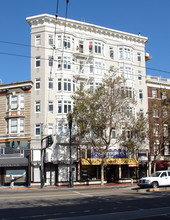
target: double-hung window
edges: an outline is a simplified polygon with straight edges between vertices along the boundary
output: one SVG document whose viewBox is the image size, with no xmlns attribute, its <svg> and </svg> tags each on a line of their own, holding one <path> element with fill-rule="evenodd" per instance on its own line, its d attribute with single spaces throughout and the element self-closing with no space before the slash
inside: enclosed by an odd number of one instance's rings
<svg viewBox="0 0 170 220">
<path fill-rule="evenodd" d="M 53 65 L 53 56 L 49 56 L 48 63 L 50 64 L 48 64 L 51 68 Z"/>
<path fill-rule="evenodd" d="M 157 98 L 157 89 L 152 89 L 152 96 L 153 98 Z"/>
<path fill-rule="evenodd" d="M 24 109 L 24 95 L 20 95 L 20 109 Z"/>
<path fill-rule="evenodd" d="M 110 52 L 110 58 L 113 59 L 114 59 L 114 52 L 113 47 L 111 47 L 109 48 Z"/>
<path fill-rule="evenodd" d="M 58 69 L 61 69 L 61 56 L 59 56 L 58 59 Z"/>
<path fill-rule="evenodd" d="M 40 112 L 40 101 L 36 101 L 35 104 L 35 112 Z"/>
<path fill-rule="evenodd" d="M 61 35 L 59 35 L 58 38 L 58 48 L 61 48 L 62 46 Z"/>
<path fill-rule="evenodd" d="M 69 79 L 64 79 L 64 91 L 71 91 L 71 80 Z"/>
<path fill-rule="evenodd" d="M 141 61 L 141 53 L 138 52 L 137 55 L 137 59 L 140 63 Z"/>
<path fill-rule="evenodd" d="M 35 62 L 36 66 L 36 67 L 40 67 L 40 56 L 37 56 L 36 59 L 36 64 Z"/>
<path fill-rule="evenodd" d="M 138 71 L 138 80 L 141 81 L 142 79 L 142 72 L 140 71 Z"/>
<path fill-rule="evenodd" d="M 11 119 L 11 133 L 17 133 L 18 131 L 18 120 L 16 119 Z"/>
<path fill-rule="evenodd" d="M 100 54 L 101 54 L 101 43 L 99 42 L 95 42 L 94 45 L 95 49 L 95 53 Z"/>
<path fill-rule="evenodd" d="M 36 124 L 35 127 L 35 133 L 36 135 L 40 135 L 41 127 L 40 129 L 40 124 Z"/>
<path fill-rule="evenodd" d="M 64 57 L 64 69 L 71 69 L 71 58 L 69 57 Z"/>
<path fill-rule="evenodd" d="M 49 45 L 53 46 L 54 44 L 53 40 L 54 41 L 53 39 L 53 35 L 48 35 L 48 39 Z"/>
<path fill-rule="evenodd" d="M 62 113 L 62 101 L 58 101 L 58 113 Z"/>
<path fill-rule="evenodd" d="M 93 73 L 93 61 L 90 61 L 89 63 L 89 67 L 90 73 Z"/>
<path fill-rule="evenodd" d="M 37 78 L 35 81 L 35 89 L 38 90 L 40 89 L 40 78 Z"/>
<path fill-rule="evenodd" d="M 70 37 L 65 37 L 64 40 L 64 48 L 70 49 L 71 47 L 71 42 Z"/>
<path fill-rule="evenodd" d="M 64 113 L 67 113 L 71 111 L 71 101 L 64 101 Z"/>
<path fill-rule="evenodd" d="M 40 35 L 37 35 L 35 38 L 35 44 L 36 46 L 40 46 L 41 44 L 41 39 Z"/>
<path fill-rule="evenodd" d="M 54 79 L 50 78 L 49 77 L 48 84 L 49 89 L 53 89 L 53 80 Z"/>
<path fill-rule="evenodd" d="M 11 109 L 17 109 L 18 107 L 18 96 L 11 96 Z"/>
<path fill-rule="evenodd" d="M 84 52 L 84 42 L 83 41 L 79 41 L 79 52 L 82 53 Z"/>
<path fill-rule="evenodd" d="M 24 131 L 24 119 L 20 119 L 20 132 L 23 133 Z"/>
<path fill-rule="evenodd" d="M 96 74 L 102 74 L 102 63 L 100 62 L 95 62 L 95 68 Z"/>
<path fill-rule="evenodd" d="M 62 89 L 62 81 L 60 77 L 58 80 L 58 91 L 61 91 Z"/>
<path fill-rule="evenodd" d="M 143 97 L 143 90 L 139 90 L 139 97 L 142 101 Z"/>
<path fill-rule="evenodd" d="M 53 101 L 48 101 L 48 110 L 51 112 L 53 112 Z"/>
</svg>

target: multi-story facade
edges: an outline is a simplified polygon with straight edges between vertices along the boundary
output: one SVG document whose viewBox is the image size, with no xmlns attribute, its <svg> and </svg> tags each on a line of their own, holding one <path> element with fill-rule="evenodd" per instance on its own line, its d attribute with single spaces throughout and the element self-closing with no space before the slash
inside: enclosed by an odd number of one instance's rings
<svg viewBox="0 0 170 220">
<path fill-rule="evenodd" d="M 4 84 L 0 84 L 0 125 L 1 123 L 0 130 L 0 185 L 8 185 L 11 177 L 15 178 L 15 184 L 23 184 L 30 185 L 30 152 L 28 149 L 31 137 L 30 125 L 31 95 L 32 81 L 23 81 L 21 82 L 16 82 Z"/>
<path fill-rule="evenodd" d="M 46 170 L 46 182 L 49 184 L 54 184 L 68 180 L 69 164 L 69 145 L 65 144 L 69 142 L 68 124 L 66 117 L 67 113 L 72 110 L 74 104 L 71 97 L 78 86 L 82 83 L 91 90 L 96 89 L 101 83 L 105 73 L 120 75 L 126 78 L 126 89 L 130 94 L 134 93 L 138 104 L 132 109 L 133 114 L 139 112 L 144 115 L 147 111 L 148 107 L 147 96 L 147 88 L 145 80 L 145 61 L 149 59 L 149 55 L 145 53 L 145 46 L 147 42 L 147 38 L 142 36 L 123 32 L 95 25 L 68 19 L 61 18 L 46 14 L 26 18 L 31 28 L 31 79 L 34 83 L 31 99 L 32 106 L 31 115 L 31 134 L 32 138 L 31 147 L 35 149 L 33 156 L 33 182 L 40 182 L 40 168 L 37 164 L 41 161 L 39 149 L 42 137 L 51 134 L 56 135 L 57 145 L 52 149 L 47 150 L 45 170 Z M 115 162 L 112 167 L 113 171 L 118 179 L 128 177 L 131 168 L 133 169 L 136 165 L 122 159 L 119 163 Z M 73 160 L 74 180 L 80 180 L 79 171 L 78 158 L 76 146 L 72 156 Z M 92 166 L 90 179 L 98 179 L 97 175 L 99 166 Z M 87 150 L 84 154 L 85 158 L 92 156 Z M 82 169 L 89 167 L 85 162 L 81 164 Z M 146 146 L 142 146 L 141 151 L 145 151 Z"/>
<path fill-rule="evenodd" d="M 169 166 L 170 168 L 170 138 L 169 140 L 170 134 L 170 79 L 152 76 L 147 76 L 146 80 L 147 84 L 148 92 L 148 100 L 149 122 L 149 130 L 150 130 L 149 134 L 150 140 L 149 139 L 150 145 L 150 169 L 151 171 L 163 169 L 168 169 Z"/>
</svg>

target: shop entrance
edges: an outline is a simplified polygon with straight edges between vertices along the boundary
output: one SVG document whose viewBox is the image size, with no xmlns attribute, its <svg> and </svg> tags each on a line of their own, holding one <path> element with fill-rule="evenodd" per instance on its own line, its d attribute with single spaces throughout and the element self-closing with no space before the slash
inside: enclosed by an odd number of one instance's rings
<svg viewBox="0 0 170 220">
<path fill-rule="evenodd" d="M 117 165 L 108 165 L 106 168 L 106 177 L 107 183 L 112 183 L 116 182 L 119 178 L 119 166 Z"/>
<path fill-rule="evenodd" d="M 51 163 L 49 163 L 46 165 L 45 172 L 46 170 L 45 174 L 46 184 L 49 185 L 53 186 L 56 185 L 56 174 L 57 166 Z"/>
</svg>

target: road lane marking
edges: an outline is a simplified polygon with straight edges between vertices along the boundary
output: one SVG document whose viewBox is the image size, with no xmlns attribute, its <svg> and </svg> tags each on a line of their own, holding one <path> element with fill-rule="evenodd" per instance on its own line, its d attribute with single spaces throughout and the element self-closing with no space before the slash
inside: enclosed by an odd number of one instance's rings
<svg viewBox="0 0 170 220">
<path fill-rule="evenodd" d="M 79 191 L 74 191 L 75 193 L 76 194 L 84 196 L 92 197 L 94 196 L 89 194 L 78 192 Z"/>
</svg>

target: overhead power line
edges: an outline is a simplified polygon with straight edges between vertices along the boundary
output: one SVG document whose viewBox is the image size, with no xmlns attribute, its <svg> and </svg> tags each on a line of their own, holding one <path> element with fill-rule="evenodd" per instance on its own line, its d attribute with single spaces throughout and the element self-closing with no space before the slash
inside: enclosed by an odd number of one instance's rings
<svg viewBox="0 0 170 220">
<path fill-rule="evenodd" d="M 12 53 L 2 52 L 0 50 L 0 54 L 5 55 L 14 56 L 18 57 L 27 58 L 31 59 L 31 58 L 35 59 L 37 57 L 34 57 L 26 55 L 16 54 Z M 132 66 L 146 69 L 159 72 L 163 73 L 170 74 L 170 71 L 167 71 L 163 70 L 150 67 L 147 67 L 135 65 L 133 64 Z M 99 68 L 106 71 L 110 71 L 110 69 L 103 68 Z M 70 64 L 79 65 L 77 66 L 81 65 L 79 63 L 75 63 L 71 62 Z M 47 58 L 42 58 L 42 57 L 39 59 L 44 60 L 50 60 Z M 85 67 L 89 67 L 89 65 L 84 65 Z M 98 67 L 93 66 L 93 70 L 94 69 Z M 59 60 L 52 60 L 57 62 Z M 113 61 L 118 63 L 120 62 L 117 61 Z M 60 50 L 62 49 L 58 50 L 59 51 L 63 52 Z M 63 63 L 63 59 L 61 62 Z M 135 74 L 134 75 L 135 77 Z"/>
<path fill-rule="evenodd" d="M 51 50 L 54 50 L 54 48 L 38 46 L 31 45 L 19 43 L 13 42 L 4 41 L 0 41 L 0 43 L 3 43 L 13 45 L 21 46 L 30 47 L 39 48 Z M 168 74 L 170 74 L 170 71 L 162 70 L 164 69 L 159 69 L 151 67 L 146 67 L 140 66 L 140 68 L 145 68 L 149 70 L 160 72 Z M 30 56 L 16 54 L 4 52 L 0 52 L 0 54 L 14 56 L 29 58 L 34 58 Z M 55 46 L 55 50 L 57 51 L 61 51 L 61 48 L 58 48 L 58 50 Z M 134 65 L 133 63 L 133 66 L 139 67 L 138 65 Z M 113 62 L 117 62 L 119 61 L 115 61 Z"/>
</svg>

